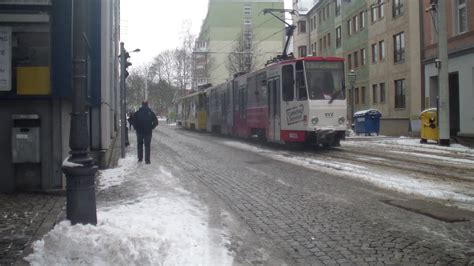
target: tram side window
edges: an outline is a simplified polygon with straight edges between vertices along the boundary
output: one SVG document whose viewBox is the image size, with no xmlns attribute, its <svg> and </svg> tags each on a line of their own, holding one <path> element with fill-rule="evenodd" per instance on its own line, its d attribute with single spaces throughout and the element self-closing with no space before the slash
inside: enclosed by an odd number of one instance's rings
<svg viewBox="0 0 474 266">
<path fill-rule="evenodd" d="M 300 101 L 307 100 L 307 93 L 305 81 L 303 66 L 303 64 L 301 61 L 296 63 L 296 85 L 297 91 L 296 89 L 297 95 L 297 99 Z"/>
<path fill-rule="evenodd" d="M 282 71 L 283 88 L 282 89 L 282 97 L 284 101 L 292 101 L 294 98 L 294 81 L 293 66 L 291 65 L 286 65 L 288 66 L 283 66 Z"/>
</svg>

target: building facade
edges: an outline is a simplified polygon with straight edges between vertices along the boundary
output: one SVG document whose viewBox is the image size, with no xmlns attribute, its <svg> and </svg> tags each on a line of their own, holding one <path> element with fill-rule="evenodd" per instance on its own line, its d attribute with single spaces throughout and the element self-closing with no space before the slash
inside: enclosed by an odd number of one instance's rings
<svg viewBox="0 0 474 266">
<path fill-rule="evenodd" d="M 227 66 L 229 53 L 233 52 L 238 38 L 241 36 L 245 45 L 253 48 L 243 53 L 252 54 L 255 69 L 262 67 L 268 60 L 281 53 L 283 49 L 284 31 L 284 24 L 272 16 L 263 14 L 263 10 L 268 8 L 277 9 L 283 9 L 284 5 L 283 0 L 273 0 L 269 1 L 261 0 L 209 0 L 209 3 L 207 15 L 203 22 L 196 44 L 193 56 L 194 60 L 193 65 L 193 88 L 209 83 L 215 85 L 225 82 L 235 74 L 230 72 Z"/>
<path fill-rule="evenodd" d="M 382 113 L 381 126 L 381 134 L 390 135 L 406 135 L 411 133 L 416 134 L 419 130 L 419 121 L 418 116 L 422 109 L 421 90 L 421 23 L 420 18 L 421 6 L 418 1 L 398 0 L 387 1 L 381 0 L 354 0 L 350 1 L 334 0 L 321 0 L 308 11 L 306 20 L 309 24 L 308 43 L 313 55 L 324 56 L 336 56 L 345 58 L 346 71 L 346 94 L 348 102 L 348 117 L 359 110 L 376 109 Z M 348 75 L 352 69 L 357 76 L 352 88 Z"/>
<path fill-rule="evenodd" d="M 449 74 L 449 97 L 450 129 L 451 137 L 458 138 L 474 138 L 474 37 L 474 2 L 469 0 L 453 0 L 446 3 L 447 8 L 446 12 L 447 24 L 448 50 L 449 64 L 448 68 Z M 439 94 L 438 77 L 438 71 L 435 61 L 438 57 L 437 43 L 438 37 L 436 28 L 434 24 L 436 21 L 436 10 L 423 13 L 423 60 L 424 88 L 423 92 L 424 108 L 436 107 Z M 420 0 L 423 6 L 423 10 L 428 10 L 430 7 L 430 0 Z"/>
<path fill-rule="evenodd" d="M 45 191 L 64 188 L 65 184 L 61 167 L 63 162 L 69 155 L 70 114 L 72 107 L 72 28 L 72 0 L 25 0 L 21 1 L 0 1 L 0 120 L 4 123 L 0 130 L 0 146 L 4 147 L 0 155 L 0 167 L 2 171 L 0 178 L 0 192 L 10 192 L 21 190 Z M 118 131 L 118 73 L 119 1 L 90 1 L 88 3 L 88 29 L 85 35 L 89 46 L 87 61 L 87 101 L 89 113 L 90 153 L 101 167 L 106 166 L 111 154 L 112 147 Z"/>
</svg>

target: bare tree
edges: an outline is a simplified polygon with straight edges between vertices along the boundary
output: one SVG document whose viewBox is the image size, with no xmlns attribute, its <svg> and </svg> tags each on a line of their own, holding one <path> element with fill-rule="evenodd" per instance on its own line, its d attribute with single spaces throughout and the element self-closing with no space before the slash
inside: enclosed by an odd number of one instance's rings
<svg viewBox="0 0 474 266">
<path fill-rule="evenodd" d="M 195 40 L 195 36 L 191 34 L 191 21 L 185 21 L 182 26 L 181 39 L 182 45 L 180 48 L 176 49 L 174 54 L 175 56 L 176 83 L 176 87 L 178 87 L 180 95 L 184 95 L 185 90 L 191 85 L 192 61 L 192 56 L 193 48 Z"/>
<path fill-rule="evenodd" d="M 244 34 L 243 30 L 237 37 L 234 45 L 231 52 L 227 55 L 226 68 L 228 69 L 230 76 L 238 73 L 245 72 L 249 72 L 253 71 L 255 67 L 257 54 L 256 53 L 256 46 L 252 41 L 252 36 L 248 34 Z"/>
<path fill-rule="evenodd" d="M 155 57 L 150 67 L 150 72 L 154 79 L 164 80 L 170 84 L 174 84 L 176 74 L 174 60 L 174 50 L 165 50 Z"/>
</svg>

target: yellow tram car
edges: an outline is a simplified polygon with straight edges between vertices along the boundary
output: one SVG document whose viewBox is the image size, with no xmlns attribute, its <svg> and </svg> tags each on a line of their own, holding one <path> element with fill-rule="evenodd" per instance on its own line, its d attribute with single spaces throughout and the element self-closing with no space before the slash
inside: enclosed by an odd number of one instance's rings
<svg viewBox="0 0 474 266">
<path fill-rule="evenodd" d="M 182 127 L 187 129 L 203 131 L 207 131 L 207 97 L 205 91 L 202 91 L 195 93 L 182 97 L 177 100 L 177 105 L 178 117 L 180 117 L 180 122 Z"/>
</svg>

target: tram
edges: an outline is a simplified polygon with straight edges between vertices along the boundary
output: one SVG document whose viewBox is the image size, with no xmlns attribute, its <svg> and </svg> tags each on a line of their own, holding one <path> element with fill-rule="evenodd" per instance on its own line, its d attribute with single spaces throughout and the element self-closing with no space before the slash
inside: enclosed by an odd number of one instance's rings
<svg viewBox="0 0 474 266">
<path fill-rule="evenodd" d="M 257 138 L 265 141 L 286 144 L 308 144 L 329 147 L 338 145 L 345 138 L 346 124 L 346 102 L 344 92 L 344 59 L 335 57 L 304 57 L 273 63 L 260 70 L 239 76 L 225 83 L 211 87 L 204 91 L 184 97 L 179 101 L 183 106 L 184 127 L 202 129 L 203 125 L 192 119 L 197 116 L 192 110 L 201 110 L 203 116 L 207 115 L 207 119 L 200 119 L 207 122 L 206 131 L 244 138 Z M 205 100 L 198 101 L 197 94 Z"/>
<path fill-rule="evenodd" d="M 205 131 L 207 130 L 207 99 L 205 90 L 200 92 L 195 93 L 179 98 L 176 102 L 176 106 L 177 124 L 187 129 Z"/>
</svg>

